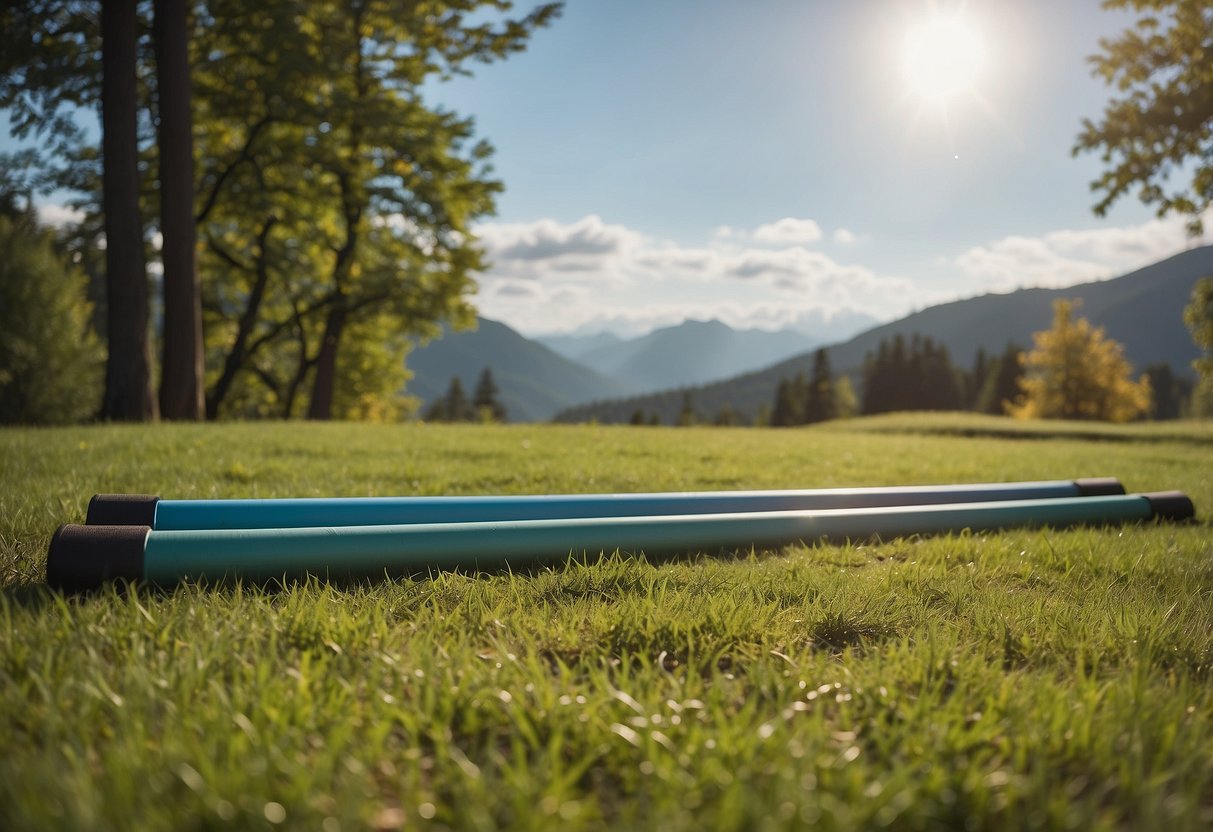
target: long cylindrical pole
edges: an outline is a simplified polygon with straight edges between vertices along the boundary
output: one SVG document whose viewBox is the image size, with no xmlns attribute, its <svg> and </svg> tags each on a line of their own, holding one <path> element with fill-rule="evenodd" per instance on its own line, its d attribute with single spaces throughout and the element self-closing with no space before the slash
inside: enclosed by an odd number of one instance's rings
<svg viewBox="0 0 1213 832">
<path fill-rule="evenodd" d="M 1124 494 L 1124 487 L 1114 477 L 1055 481 L 837 489 L 504 496 L 185 500 L 167 500 L 145 495 L 96 495 L 89 504 L 87 525 L 145 525 L 157 530 L 244 529 L 390 525 L 633 516 L 659 516 L 720 513 L 816 510 L 1079 497 Z"/>
<path fill-rule="evenodd" d="M 830 510 L 343 527 L 276 529 L 166 531 L 142 526 L 62 526 L 53 539 L 48 553 L 47 582 L 68 589 L 88 588 L 115 577 L 169 585 L 185 579 L 216 580 L 234 578 L 255 582 L 307 576 L 361 578 L 421 573 L 431 569 L 492 569 L 528 563 L 559 563 L 567 557 L 618 551 L 658 556 L 684 552 L 711 553 L 830 539 L 868 539 L 969 530 L 982 531 L 1022 526 L 1063 526 L 1190 518 L 1194 513 L 1190 500 L 1178 491 L 1154 494 Z"/>
</svg>

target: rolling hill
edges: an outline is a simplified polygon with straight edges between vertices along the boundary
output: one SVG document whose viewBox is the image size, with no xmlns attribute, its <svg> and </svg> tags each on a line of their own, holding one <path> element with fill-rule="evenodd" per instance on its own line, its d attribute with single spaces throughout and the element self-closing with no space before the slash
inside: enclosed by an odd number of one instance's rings
<svg viewBox="0 0 1213 832">
<path fill-rule="evenodd" d="M 486 367 L 491 368 L 510 421 L 546 421 L 561 409 L 585 402 L 632 394 L 638 389 L 618 379 L 608 377 L 566 358 L 539 344 L 527 339 L 504 324 L 479 317 L 477 329 L 470 331 L 445 331 L 442 337 L 412 350 L 406 363 L 413 375 L 405 392 L 419 397 L 425 405 L 445 393 L 452 377 L 459 377 L 466 393 L 470 396 L 480 374 Z"/>
<path fill-rule="evenodd" d="M 978 348 L 999 353 L 1009 341 L 1030 347 L 1032 333 L 1049 327 L 1052 303 L 1059 298 L 1074 298 L 1082 301 L 1078 313 L 1106 329 L 1107 335 L 1123 344 L 1128 359 L 1138 370 L 1155 363 L 1168 363 L 1178 374 L 1191 375 L 1190 363 L 1198 354 L 1181 317 L 1196 280 L 1213 274 L 1213 246 L 1192 249 L 1118 278 L 1059 289 L 1025 289 L 1006 294 L 990 294 L 935 306 L 868 331 L 848 341 L 828 348 L 834 372 L 846 373 L 857 379 L 866 353 L 873 352 L 883 338 L 920 333 L 946 345 L 957 364 L 968 365 Z M 751 419 L 762 405 L 771 403 L 779 378 L 812 371 L 811 351 L 761 370 L 693 389 L 692 398 L 698 412 L 708 417 L 726 406 Z M 561 421 L 626 422 L 636 410 L 658 414 L 668 424 L 681 406 L 684 390 L 676 389 L 566 410 L 556 417 Z"/>
</svg>

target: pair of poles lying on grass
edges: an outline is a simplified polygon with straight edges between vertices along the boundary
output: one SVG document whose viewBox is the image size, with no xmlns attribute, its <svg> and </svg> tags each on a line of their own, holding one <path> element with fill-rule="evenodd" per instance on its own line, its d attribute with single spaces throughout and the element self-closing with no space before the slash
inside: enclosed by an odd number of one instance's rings
<svg viewBox="0 0 1213 832">
<path fill-rule="evenodd" d="M 1195 516 L 1191 501 L 1179 491 L 1129 495 L 1115 478 L 1058 481 L 843 489 L 583 495 L 226 500 L 166 500 L 144 495 L 97 495 L 91 500 L 85 525 L 64 525 L 54 534 L 48 554 L 47 583 L 67 590 L 89 589 L 112 579 L 143 580 L 167 586 L 185 580 L 239 579 L 256 582 L 307 577 L 357 579 L 422 573 L 435 569 L 487 569 L 563 562 L 566 558 L 616 552 L 662 557 L 682 553 L 736 551 L 823 540 L 853 540 L 1017 527 L 1099 525 L 1159 519 L 1182 520 Z"/>
</svg>

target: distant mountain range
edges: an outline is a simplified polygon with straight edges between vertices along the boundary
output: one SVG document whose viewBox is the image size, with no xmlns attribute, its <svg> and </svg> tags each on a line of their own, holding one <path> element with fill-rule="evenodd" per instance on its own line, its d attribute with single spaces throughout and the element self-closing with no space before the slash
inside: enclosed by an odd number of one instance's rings
<svg viewBox="0 0 1213 832">
<path fill-rule="evenodd" d="M 504 324 L 479 317 L 476 330 L 456 332 L 447 329 L 440 338 L 414 349 L 408 356 L 407 365 L 413 375 L 405 392 L 419 397 L 425 406 L 446 393 L 452 377 L 459 377 L 466 395 L 470 398 L 477 380 L 485 368 L 491 369 L 509 421 L 547 421 L 558 411 L 576 404 L 634 394 L 638 388 L 574 362 L 523 336 Z"/>
<path fill-rule="evenodd" d="M 1049 327 L 1054 299 L 1071 298 L 1082 301 L 1076 313 L 1105 328 L 1107 335 L 1124 345 L 1126 356 L 1138 371 L 1153 363 L 1168 363 L 1177 374 L 1191 376 L 1190 363 L 1198 355 L 1181 315 L 1197 279 L 1213 275 L 1213 245 L 1185 252 L 1118 278 L 1059 289 L 1025 289 L 1006 294 L 992 294 L 935 306 L 873 329 L 828 349 L 833 370 L 858 378 L 865 356 L 876 349 L 880 341 L 898 335 L 924 334 L 947 346 L 955 363 L 967 367 L 980 347 L 991 353 L 1001 352 L 1009 342 L 1031 347 L 1032 333 Z M 693 404 L 702 415 L 711 417 L 727 405 L 740 414 L 751 419 L 760 407 L 771 402 L 779 379 L 812 370 L 812 352 L 807 352 L 758 371 L 699 387 L 692 391 Z M 557 415 L 558 420 L 625 422 L 638 410 L 659 415 L 668 424 L 681 407 L 684 390 L 673 390 L 574 408 Z"/>
<path fill-rule="evenodd" d="M 627 341 L 606 333 L 579 339 L 538 339 L 542 343 L 599 372 L 628 382 L 644 392 L 717 380 L 762 367 L 804 351 L 818 343 L 798 331 L 736 330 L 717 320 L 705 321 L 688 320 L 679 325 L 658 329 L 644 336 Z"/>
<path fill-rule="evenodd" d="M 718 321 L 689 321 L 629 340 L 610 334 L 555 336 L 531 341 L 500 322 L 479 318 L 476 330 L 459 332 L 446 330 L 439 339 L 414 349 L 407 362 L 414 375 L 406 390 L 428 404 L 445 393 L 452 377 L 458 376 L 469 397 L 482 370 L 491 368 L 510 421 L 538 421 L 551 419 L 559 410 L 587 402 L 609 400 L 659 389 L 704 383 L 762 367 L 809 349 L 815 341 L 798 331 L 735 330 Z"/>
</svg>

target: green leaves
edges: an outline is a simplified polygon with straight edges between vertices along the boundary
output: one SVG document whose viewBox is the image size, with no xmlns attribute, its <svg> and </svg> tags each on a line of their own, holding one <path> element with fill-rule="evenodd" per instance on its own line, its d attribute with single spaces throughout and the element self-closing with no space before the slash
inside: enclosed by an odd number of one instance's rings
<svg viewBox="0 0 1213 832">
<path fill-rule="evenodd" d="M 207 184 L 203 234 L 213 255 L 204 260 L 205 274 L 218 282 L 209 292 L 213 339 L 229 377 L 239 372 L 246 384 L 269 386 L 277 415 L 290 415 L 297 399 L 307 396 L 312 417 L 335 416 L 334 401 L 379 400 L 396 396 L 403 373 L 348 373 L 349 366 L 398 364 L 403 356 L 402 336 L 433 337 L 444 319 L 461 325 L 471 320 L 472 275 L 485 266 L 471 231 L 472 222 L 492 212 L 502 184 L 489 176 L 485 163 L 492 148 L 475 138 L 471 119 L 427 106 L 419 89 L 428 79 L 463 72 L 468 61 L 490 62 L 522 49 L 534 30 L 555 18 L 559 4 L 547 4 L 518 19 L 503 18 L 511 4 L 473 0 L 445 3 L 275 1 L 251 11 L 233 0 L 215 0 L 208 7 L 214 18 L 199 31 L 197 59 L 203 181 Z M 339 359 L 347 339 L 385 331 L 352 347 L 361 357 L 353 363 Z M 231 326 L 232 311 L 242 308 L 258 322 L 245 332 Z M 260 243 L 257 231 L 271 215 L 280 220 Z M 219 375 L 212 390 L 217 413 L 225 395 Z"/>
<path fill-rule="evenodd" d="M 1121 94 L 1108 102 L 1100 121 L 1085 120 L 1072 152 L 1098 152 L 1108 170 L 1090 185 L 1100 197 L 1093 210 L 1102 217 L 1116 200 L 1135 189 L 1142 202 L 1156 205 L 1159 217 L 1175 212 L 1189 217 L 1188 230 L 1195 235 L 1203 230 L 1200 216 L 1213 200 L 1213 14 L 1204 0 L 1106 0 L 1105 7 L 1149 12 L 1118 37 L 1100 40 L 1101 52 L 1089 58 L 1094 73 Z M 1186 184 L 1169 181 L 1173 173 L 1190 170 L 1192 179 Z"/>
</svg>

